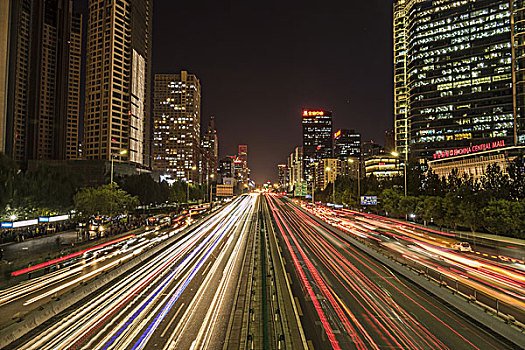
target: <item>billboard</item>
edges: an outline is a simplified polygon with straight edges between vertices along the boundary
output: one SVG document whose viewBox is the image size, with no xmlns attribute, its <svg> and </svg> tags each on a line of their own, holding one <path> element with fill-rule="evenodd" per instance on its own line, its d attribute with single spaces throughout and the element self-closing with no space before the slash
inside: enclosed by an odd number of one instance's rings
<svg viewBox="0 0 525 350">
<path fill-rule="evenodd" d="M 217 185 L 216 191 L 216 195 L 219 197 L 232 197 L 233 195 L 233 185 Z"/>
<path fill-rule="evenodd" d="M 361 196 L 361 205 L 377 205 L 377 196 Z"/>
</svg>

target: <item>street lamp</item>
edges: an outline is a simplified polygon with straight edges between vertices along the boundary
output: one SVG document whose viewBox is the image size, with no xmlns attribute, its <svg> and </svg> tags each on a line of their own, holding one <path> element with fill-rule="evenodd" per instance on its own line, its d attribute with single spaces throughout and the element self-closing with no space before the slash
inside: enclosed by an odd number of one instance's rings
<svg viewBox="0 0 525 350">
<path fill-rule="evenodd" d="M 209 189 L 210 193 L 209 197 L 210 201 L 210 210 L 212 209 L 213 201 L 213 180 L 215 175 L 213 174 L 212 173 L 209 177 L 211 178 L 211 182 L 209 184 Z"/>
<path fill-rule="evenodd" d="M 404 196 L 407 197 L 407 165 L 405 160 L 404 165 Z M 401 155 L 399 153 L 394 151 L 394 152 L 391 153 L 393 157 L 394 156 L 398 161 L 398 165 L 400 161 L 398 157 Z"/>
<path fill-rule="evenodd" d="M 190 170 L 188 170 L 187 184 L 187 202 L 188 212 L 189 210 L 189 184 L 191 180 L 190 179 Z M 196 170 L 196 166 L 194 166 L 190 169 L 192 170 Z"/>
<path fill-rule="evenodd" d="M 115 154 L 111 154 L 111 168 L 110 183 L 112 187 L 114 182 L 114 180 L 113 182 L 114 172 L 114 157 L 117 155 Z M 122 150 L 117 154 L 121 156 L 127 154 L 127 150 Z"/>
<path fill-rule="evenodd" d="M 358 159 L 357 164 L 357 197 L 358 207 L 360 203 L 360 162 Z M 354 159 L 348 159 L 349 164 L 350 163 L 354 163 Z"/>
<path fill-rule="evenodd" d="M 333 191 L 332 195 L 332 199 L 335 206 L 335 179 L 334 177 L 332 189 Z M 329 174 L 331 170 L 331 168 L 330 167 L 326 167 L 325 169 Z M 328 181 L 328 177 L 327 175 L 327 179 Z"/>
</svg>

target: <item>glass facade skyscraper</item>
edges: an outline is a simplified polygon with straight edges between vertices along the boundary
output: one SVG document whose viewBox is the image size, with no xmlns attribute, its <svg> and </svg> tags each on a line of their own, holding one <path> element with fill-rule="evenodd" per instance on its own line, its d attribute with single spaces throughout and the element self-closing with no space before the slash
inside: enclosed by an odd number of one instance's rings
<svg viewBox="0 0 525 350">
<path fill-rule="evenodd" d="M 303 136 L 303 155 L 305 176 L 307 181 L 311 181 L 312 167 L 315 161 L 316 161 L 333 157 L 332 118 L 332 112 L 329 111 L 304 109 L 302 114 Z"/>
<path fill-rule="evenodd" d="M 477 0 L 423 1 L 407 1 L 398 1 L 395 5 L 395 15 L 403 14 L 404 37 L 405 43 L 398 46 L 406 50 L 406 71 L 403 80 L 399 74 L 394 75 L 395 83 L 404 84 L 408 95 L 408 105 L 406 110 L 410 152 L 410 157 L 429 159 L 437 152 L 489 142 L 504 140 L 507 145 L 525 142 L 522 130 L 524 106 L 520 99 L 523 82 L 520 64 L 520 20 L 512 27 L 511 22 L 517 18 L 516 1 Z M 395 113 L 396 149 L 400 151 L 400 142 L 399 113 Z M 514 50 L 512 43 L 517 40 Z M 395 84 L 397 92 L 401 88 Z M 395 100 L 400 94 L 395 92 Z M 393 59 L 401 57 L 399 53 Z"/>
</svg>

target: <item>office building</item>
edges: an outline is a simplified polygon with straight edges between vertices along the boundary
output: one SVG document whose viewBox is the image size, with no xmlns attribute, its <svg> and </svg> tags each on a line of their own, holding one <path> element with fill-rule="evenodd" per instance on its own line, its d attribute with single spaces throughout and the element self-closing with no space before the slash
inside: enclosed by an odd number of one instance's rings
<svg viewBox="0 0 525 350">
<path fill-rule="evenodd" d="M 349 157 L 353 157 L 360 158 L 361 154 L 361 134 L 353 130 L 341 129 L 334 133 L 334 157 L 344 162 Z"/>
<path fill-rule="evenodd" d="M 85 159 L 95 159 L 131 162 L 139 167 L 150 165 L 151 124 L 150 111 L 150 80 L 152 45 L 152 0 L 90 0 L 88 22 L 85 103 L 84 136 L 83 153 Z"/>
<path fill-rule="evenodd" d="M 304 171 L 303 150 L 302 146 L 297 146 L 294 150 L 288 157 L 287 163 L 288 171 L 288 191 L 293 191 L 296 186 L 305 182 L 304 175 Z"/>
<path fill-rule="evenodd" d="M 288 189 L 288 169 L 286 164 L 279 164 L 278 167 L 278 178 L 279 190 L 285 193 Z"/>
<path fill-rule="evenodd" d="M 400 165 L 400 161 L 398 158 L 388 154 L 383 154 L 381 155 L 375 155 L 367 158 L 364 162 L 364 167 L 365 173 L 367 177 L 373 175 L 379 179 L 390 178 L 396 176 L 402 176 L 402 173 Z"/>
<path fill-rule="evenodd" d="M 394 134 L 396 151 L 404 156 L 407 154 L 409 145 L 409 136 L 410 129 L 408 116 L 409 111 L 407 77 L 408 34 L 407 21 L 407 10 L 409 2 L 414 2 L 414 0 L 399 0 L 394 3 L 393 20 L 393 38 L 394 94 Z"/>
<path fill-rule="evenodd" d="M 247 182 L 249 178 L 248 157 L 248 146 L 246 145 L 238 145 L 238 149 L 237 160 L 235 163 L 237 168 L 236 173 L 240 175 L 237 176 L 239 177 L 239 181 L 243 182 Z"/>
<path fill-rule="evenodd" d="M 201 88 L 199 79 L 195 75 L 182 70 L 179 74 L 156 74 L 154 82 L 153 131 L 153 170 L 171 174 L 174 179 L 187 180 L 198 182 L 200 178 L 199 167 L 201 147 L 200 136 L 200 130 Z"/>
<path fill-rule="evenodd" d="M 0 60 L 0 150 L 15 160 L 24 164 L 31 160 L 62 160 L 78 158 L 78 147 L 80 68 L 82 16 L 73 13 L 73 0 L 42 1 L 26 0 L 22 1 L 2 1 L 0 20 L 1 33 L 0 44 L 3 50 Z"/>
<path fill-rule="evenodd" d="M 223 184 L 230 185 L 235 185 L 236 183 L 234 179 L 234 162 L 236 158 L 235 156 L 226 156 L 219 161 L 219 175 L 220 177 L 219 182 Z"/>
<path fill-rule="evenodd" d="M 0 50 L 3 54 L 0 57 L 0 153 L 6 153 L 7 120 L 8 86 L 7 86 L 9 75 L 10 47 L 9 48 L 10 38 L 10 20 L 12 8 L 11 1 L 0 1 Z"/>
<path fill-rule="evenodd" d="M 433 159 L 434 154 L 451 149 L 460 149 L 483 143 L 503 141 L 508 145 L 525 144 L 525 66 L 523 62 L 525 58 L 525 26 L 521 25 L 525 9 L 517 3 L 499 0 L 461 1 L 408 1 L 398 0 L 394 6 L 394 84 L 396 149 L 402 154 L 402 142 L 409 134 L 410 157 L 427 160 Z M 516 23 L 514 30 L 510 23 Z"/>
<path fill-rule="evenodd" d="M 217 175 L 218 161 L 218 141 L 217 132 L 215 126 L 215 117 L 211 116 L 209 122 L 208 126 L 202 138 L 201 144 L 203 152 L 202 165 L 202 169 L 203 179 L 209 181 Z"/>
<path fill-rule="evenodd" d="M 380 155 L 385 153 L 385 151 L 384 147 L 377 143 L 372 140 L 368 141 L 366 141 L 362 143 L 362 158 L 363 160 L 368 158 L 372 156 L 375 156 Z"/>
<path fill-rule="evenodd" d="M 396 151 L 394 135 L 394 132 L 392 131 L 387 131 L 389 130 L 385 131 L 385 153 L 391 154 Z"/>
<path fill-rule="evenodd" d="M 312 167 L 315 162 L 322 159 L 333 157 L 333 141 L 332 137 L 333 133 L 332 124 L 332 113 L 329 111 L 308 109 L 304 109 L 302 113 L 303 139 L 303 155 L 305 178 L 309 183 L 312 181 L 313 171 Z"/>
<path fill-rule="evenodd" d="M 319 189 L 324 190 L 330 183 L 334 183 L 340 173 L 340 163 L 339 159 L 331 158 L 326 158 L 318 161 L 314 163 L 315 172 L 316 180 L 315 187 Z"/>
</svg>

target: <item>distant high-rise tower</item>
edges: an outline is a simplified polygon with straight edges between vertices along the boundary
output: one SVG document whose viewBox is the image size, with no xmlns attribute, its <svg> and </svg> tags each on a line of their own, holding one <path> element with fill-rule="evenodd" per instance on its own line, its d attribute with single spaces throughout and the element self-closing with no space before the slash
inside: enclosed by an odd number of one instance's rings
<svg viewBox="0 0 525 350">
<path fill-rule="evenodd" d="M 200 154 L 201 88 L 200 82 L 196 75 L 183 71 L 178 74 L 156 74 L 154 83 L 153 134 L 153 169 L 170 174 L 175 178 L 196 181 L 200 180 L 198 170 Z"/>
<path fill-rule="evenodd" d="M 217 133 L 215 127 L 215 117 L 211 116 L 210 119 L 207 130 L 205 132 L 202 139 L 202 146 L 204 159 L 203 160 L 203 178 L 211 180 L 210 176 L 213 175 L 214 177 L 217 175 L 218 161 L 218 140 Z"/>
<path fill-rule="evenodd" d="M 346 161 L 350 157 L 360 158 L 361 154 L 361 134 L 353 130 L 341 129 L 334 133 L 334 157 L 342 161 Z"/>
<path fill-rule="evenodd" d="M 0 88 L 0 149 L 15 160 L 22 162 L 29 160 L 55 160 L 76 159 L 78 154 L 79 99 L 80 81 L 81 28 L 82 17 L 74 14 L 72 0 L 40 1 L 32 0 L 2 1 L 0 25 L 2 29 L 0 43 L 4 49 L 0 65 L 0 74 L 2 81 Z"/>
<path fill-rule="evenodd" d="M 123 151 L 128 151 L 124 157 L 119 157 L 115 160 L 126 160 L 138 165 L 150 165 L 150 79 L 152 44 L 152 0 L 89 0 L 85 105 L 84 146 L 83 150 L 84 158 L 109 160 Z"/>
<path fill-rule="evenodd" d="M 313 181 L 312 175 L 313 169 L 313 165 L 316 161 L 333 157 L 332 118 L 332 112 L 329 111 L 304 109 L 302 113 L 303 139 L 303 159 L 305 164 L 304 169 L 304 174 L 308 182 Z"/>
<path fill-rule="evenodd" d="M 248 177 L 249 177 L 248 160 L 248 146 L 246 145 L 238 145 L 238 154 L 237 159 L 241 162 L 241 166 L 240 164 L 242 170 L 241 175 L 241 181 L 247 181 Z"/>
</svg>

